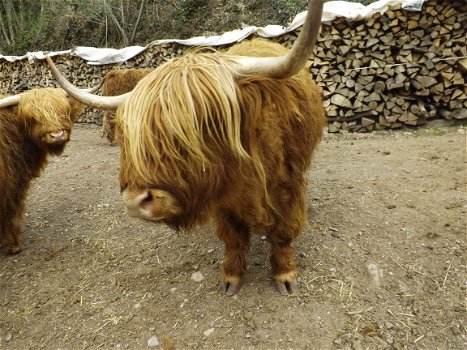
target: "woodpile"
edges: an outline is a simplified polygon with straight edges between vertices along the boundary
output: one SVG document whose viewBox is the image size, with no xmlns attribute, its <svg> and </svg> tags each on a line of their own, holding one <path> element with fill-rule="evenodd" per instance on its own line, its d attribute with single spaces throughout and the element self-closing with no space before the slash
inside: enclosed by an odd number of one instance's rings
<svg viewBox="0 0 467 350">
<path fill-rule="evenodd" d="M 421 125 L 434 118 L 466 118 L 467 99 L 466 82 L 467 47 L 466 43 L 467 5 L 465 1 L 428 1 L 421 12 L 410 12 L 402 10 L 391 10 L 364 20 L 350 22 L 342 18 L 333 21 L 332 25 L 323 25 L 311 70 L 314 77 L 323 90 L 329 123 L 329 132 L 335 132 L 340 130 L 365 132 L 379 129 Z"/>
<path fill-rule="evenodd" d="M 367 132 L 381 129 L 423 125 L 428 120 L 436 118 L 453 119 L 467 118 L 467 47 L 466 42 L 467 2 L 463 0 L 428 0 L 420 13 L 401 10 L 391 10 L 364 20 L 350 21 L 340 17 L 331 23 L 323 23 L 320 37 L 310 64 L 310 70 L 315 80 L 323 90 L 330 132 L 348 131 L 355 132 Z M 167 43 L 160 45 L 151 45 L 143 52 L 122 64 L 104 65 L 89 65 L 77 56 L 59 56 L 54 59 L 64 73 L 73 83 L 84 88 L 97 84 L 108 70 L 116 68 L 143 67 L 155 67 L 169 59 L 180 55 L 190 48 L 176 43 Z M 0 94 L 15 93 L 36 87 L 56 85 L 44 61 L 21 60 L 13 62 L 0 61 Z M 80 121 L 101 124 L 102 114 L 87 108 Z M 292 45 L 300 29 L 273 39 L 288 47 Z"/>
</svg>

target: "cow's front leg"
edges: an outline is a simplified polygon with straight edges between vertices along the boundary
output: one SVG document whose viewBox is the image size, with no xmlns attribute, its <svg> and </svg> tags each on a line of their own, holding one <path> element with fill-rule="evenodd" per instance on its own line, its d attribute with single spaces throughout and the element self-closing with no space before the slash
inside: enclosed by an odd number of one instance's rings
<svg viewBox="0 0 467 350">
<path fill-rule="evenodd" d="M 278 291 L 283 295 L 287 295 L 291 294 L 297 290 L 297 266 L 294 255 L 295 255 L 295 250 L 291 245 L 292 239 L 283 234 L 278 234 L 277 231 L 275 233 L 268 236 L 271 247 L 271 252 L 270 259 L 272 270 Z"/>
<path fill-rule="evenodd" d="M 223 241 L 225 245 L 224 260 L 221 268 L 225 295 L 235 295 L 240 288 L 242 280 L 247 268 L 247 256 L 249 249 L 249 237 L 250 235 L 248 227 L 238 218 L 232 213 L 227 211 L 218 213 L 216 220 L 217 228 L 217 236 Z"/>
<path fill-rule="evenodd" d="M 16 254 L 22 251 L 21 242 L 20 243 L 21 235 L 21 231 L 19 225 L 12 222 L 8 222 L 10 223 L 5 223 L 1 225 L 0 230 L 0 243 L 2 252 L 9 254 Z"/>
</svg>

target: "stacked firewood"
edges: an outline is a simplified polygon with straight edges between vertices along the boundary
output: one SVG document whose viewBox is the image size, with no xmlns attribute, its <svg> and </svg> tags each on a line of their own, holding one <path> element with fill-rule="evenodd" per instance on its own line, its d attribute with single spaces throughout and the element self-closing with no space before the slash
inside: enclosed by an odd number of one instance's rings
<svg viewBox="0 0 467 350">
<path fill-rule="evenodd" d="M 466 30 L 467 20 L 467 3 L 463 1 L 432 1 L 426 3 L 422 12 L 409 12 L 401 10 L 390 10 L 383 14 L 377 14 L 365 20 L 350 22 L 342 18 L 336 20 L 330 25 L 323 25 L 321 34 L 311 69 L 315 79 L 322 88 L 331 132 L 340 130 L 357 131 L 369 131 L 386 128 L 395 128 L 405 125 L 411 126 L 424 124 L 427 120 L 438 117 L 447 118 L 466 118 L 467 98 L 466 84 L 467 60 Z"/>
<path fill-rule="evenodd" d="M 463 0 L 427 0 L 421 12 L 410 12 L 403 10 L 389 10 L 383 14 L 378 13 L 370 18 L 354 21 L 338 18 L 330 23 L 323 23 L 320 37 L 310 64 L 310 70 L 314 79 L 323 91 L 325 107 L 328 116 L 330 132 L 347 131 L 363 132 L 405 126 L 418 126 L 433 118 L 458 119 L 467 118 L 467 38 L 466 34 L 467 18 L 467 2 Z M 84 88 L 96 85 L 109 69 L 133 67 L 155 67 L 172 58 L 180 55 L 190 48 L 176 43 L 165 43 L 160 45 L 150 45 L 140 54 L 121 64 L 101 65 L 89 65 L 79 57 L 67 55 L 58 56 L 54 58 L 65 75 L 76 85 Z M 0 61 L 0 93 L 17 93 L 33 87 L 57 85 L 44 61 L 36 60 L 30 63 L 27 59 L 13 62 Z M 288 47 L 292 46 L 300 29 L 273 39 Z M 79 121 L 101 123 L 102 115 L 88 108 Z"/>
</svg>

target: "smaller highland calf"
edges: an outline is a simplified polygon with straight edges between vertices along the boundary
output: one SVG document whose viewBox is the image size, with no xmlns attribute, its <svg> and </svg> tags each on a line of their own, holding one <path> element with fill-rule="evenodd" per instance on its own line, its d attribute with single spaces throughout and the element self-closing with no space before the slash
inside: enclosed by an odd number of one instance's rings
<svg viewBox="0 0 467 350">
<path fill-rule="evenodd" d="M 151 72 L 154 69 L 148 68 L 130 68 L 126 69 L 114 69 L 107 72 L 104 78 L 102 87 L 104 96 L 117 96 L 131 91 L 141 79 Z M 101 133 L 102 137 L 105 137 L 112 145 L 115 141 L 115 114 L 110 112 L 105 111 L 103 117 L 103 123 Z"/>
<path fill-rule="evenodd" d="M 22 249 L 20 223 L 23 215 L 28 187 L 32 179 L 39 176 L 47 164 L 47 155 L 61 155 L 69 139 L 73 123 L 82 110 L 82 105 L 74 99 L 67 96 L 63 89 L 51 88 L 38 88 L 13 96 L 5 97 L 0 95 L 0 182 L 1 186 L 0 205 L 0 248 L 4 253 L 11 254 L 19 253 Z"/>
</svg>

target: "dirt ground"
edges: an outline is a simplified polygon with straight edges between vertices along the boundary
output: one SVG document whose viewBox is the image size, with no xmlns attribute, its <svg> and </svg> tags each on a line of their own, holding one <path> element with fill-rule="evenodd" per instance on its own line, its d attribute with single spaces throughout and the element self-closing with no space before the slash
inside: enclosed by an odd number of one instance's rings
<svg viewBox="0 0 467 350">
<path fill-rule="evenodd" d="M 422 129 L 368 134 L 326 135 L 317 153 L 308 177 L 309 224 L 295 244 L 299 266 L 299 292 L 284 298 L 274 288 L 268 258 L 269 244 L 258 236 L 253 237 L 246 280 L 239 294 L 233 297 L 224 296 L 221 291 L 219 268 L 223 255 L 223 244 L 216 239 L 211 226 L 197 228 L 192 234 L 177 234 L 167 227 L 143 222 L 126 215 L 119 196 L 118 173 L 118 148 L 110 146 L 101 138 L 97 127 L 78 125 L 63 156 L 52 160 L 42 177 L 34 181 L 28 197 L 28 211 L 23 225 L 25 250 L 17 256 L 0 255 L 0 348 L 5 349 L 404 349 L 467 349 L 466 314 L 466 220 L 467 198 L 466 146 L 467 128 L 441 124 Z"/>
</svg>

